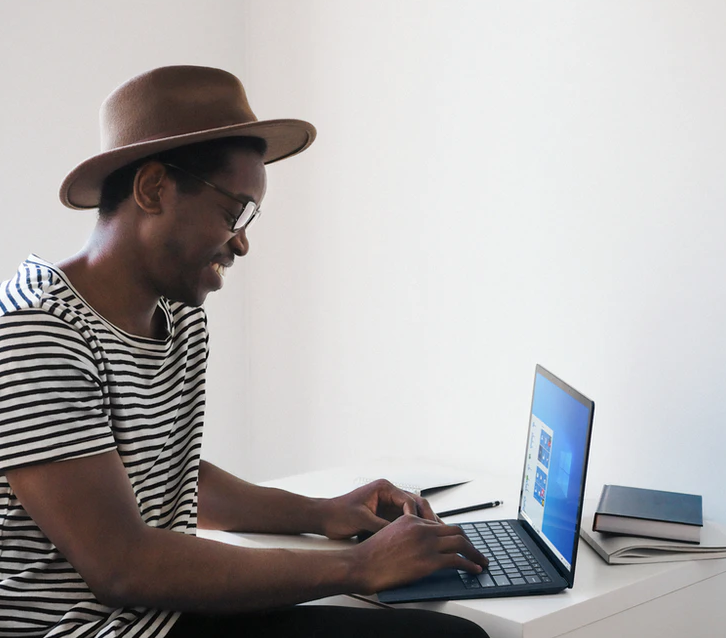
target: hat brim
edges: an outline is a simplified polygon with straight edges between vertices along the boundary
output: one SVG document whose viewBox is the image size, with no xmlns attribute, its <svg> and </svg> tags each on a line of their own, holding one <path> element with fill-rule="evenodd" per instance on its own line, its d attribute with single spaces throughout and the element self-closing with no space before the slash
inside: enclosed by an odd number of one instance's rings
<svg viewBox="0 0 726 638">
<path fill-rule="evenodd" d="M 62 203 L 67 207 L 81 210 L 98 207 L 103 182 L 107 176 L 120 168 L 137 160 L 163 151 L 194 143 L 226 137 L 258 137 L 267 141 L 267 150 L 262 161 L 267 164 L 295 155 L 310 146 L 316 137 L 316 128 L 311 124 L 302 120 L 280 119 L 233 125 L 137 143 L 98 154 L 82 162 L 67 175 L 61 186 L 59 194 Z"/>
</svg>

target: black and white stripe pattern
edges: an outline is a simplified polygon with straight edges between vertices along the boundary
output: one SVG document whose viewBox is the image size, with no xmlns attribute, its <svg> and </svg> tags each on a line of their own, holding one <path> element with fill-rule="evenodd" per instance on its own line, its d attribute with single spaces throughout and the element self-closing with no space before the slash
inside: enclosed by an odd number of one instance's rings
<svg viewBox="0 0 726 638">
<path fill-rule="evenodd" d="M 159 638 L 166 634 L 178 616 L 173 612 L 139 609 L 116 610 L 99 604 L 79 575 L 28 516 L 9 487 L 3 472 L 13 467 L 82 457 L 116 449 L 125 466 L 146 524 L 189 534 L 196 533 L 196 493 L 204 407 L 207 346 L 206 320 L 203 310 L 161 300 L 169 335 L 162 341 L 134 337 L 110 325 L 84 302 L 60 272 L 33 255 L 21 265 L 14 279 L 0 284 L 0 637 L 33 636 Z"/>
</svg>

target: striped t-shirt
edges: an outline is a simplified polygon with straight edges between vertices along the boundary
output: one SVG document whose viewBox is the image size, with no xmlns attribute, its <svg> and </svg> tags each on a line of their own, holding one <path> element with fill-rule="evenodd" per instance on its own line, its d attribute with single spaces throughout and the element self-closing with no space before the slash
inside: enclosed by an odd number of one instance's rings
<svg viewBox="0 0 726 638">
<path fill-rule="evenodd" d="M 197 484 L 205 394 L 205 372 L 207 353 L 206 319 L 203 310 L 161 299 L 160 307 L 166 317 L 167 336 L 163 341 L 133 336 L 108 323 L 79 296 L 63 273 L 33 255 L 22 263 L 13 279 L 0 284 L 0 637 L 26 637 L 33 636 L 158 638 L 165 635 L 179 616 L 174 612 L 142 609 L 114 609 L 100 604 L 79 575 L 24 510 L 5 478 L 5 470 L 21 466 L 77 458 L 116 450 L 126 469 L 145 523 L 188 534 L 196 534 Z"/>
</svg>

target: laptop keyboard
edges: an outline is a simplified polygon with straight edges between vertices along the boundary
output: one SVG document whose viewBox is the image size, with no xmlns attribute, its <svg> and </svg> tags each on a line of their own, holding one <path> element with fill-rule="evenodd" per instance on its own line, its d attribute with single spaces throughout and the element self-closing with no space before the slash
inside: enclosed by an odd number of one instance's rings
<svg viewBox="0 0 726 638">
<path fill-rule="evenodd" d="M 546 583 L 552 581 L 545 571 L 508 521 L 479 522 L 462 524 L 461 527 L 474 546 L 489 559 L 489 568 L 477 576 L 459 569 L 459 574 L 465 586 L 470 589 L 485 587 L 491 587 Z"/>
</svg>

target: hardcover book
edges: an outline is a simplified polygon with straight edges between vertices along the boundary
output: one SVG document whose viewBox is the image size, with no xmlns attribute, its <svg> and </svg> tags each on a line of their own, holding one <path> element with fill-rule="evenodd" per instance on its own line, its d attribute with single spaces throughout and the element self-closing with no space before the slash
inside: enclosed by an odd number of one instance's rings
<svg viewBox="0 0 726 638">
<path fill-rule="evenodd" d="M 699 543 L 701 530 L 703 525 L 702 508 L 702 497 L 697 495 L 615 485 L 604 485 L 595 513 L 592 527 L 593 531 L 695 543 Z"/>
</svg>

